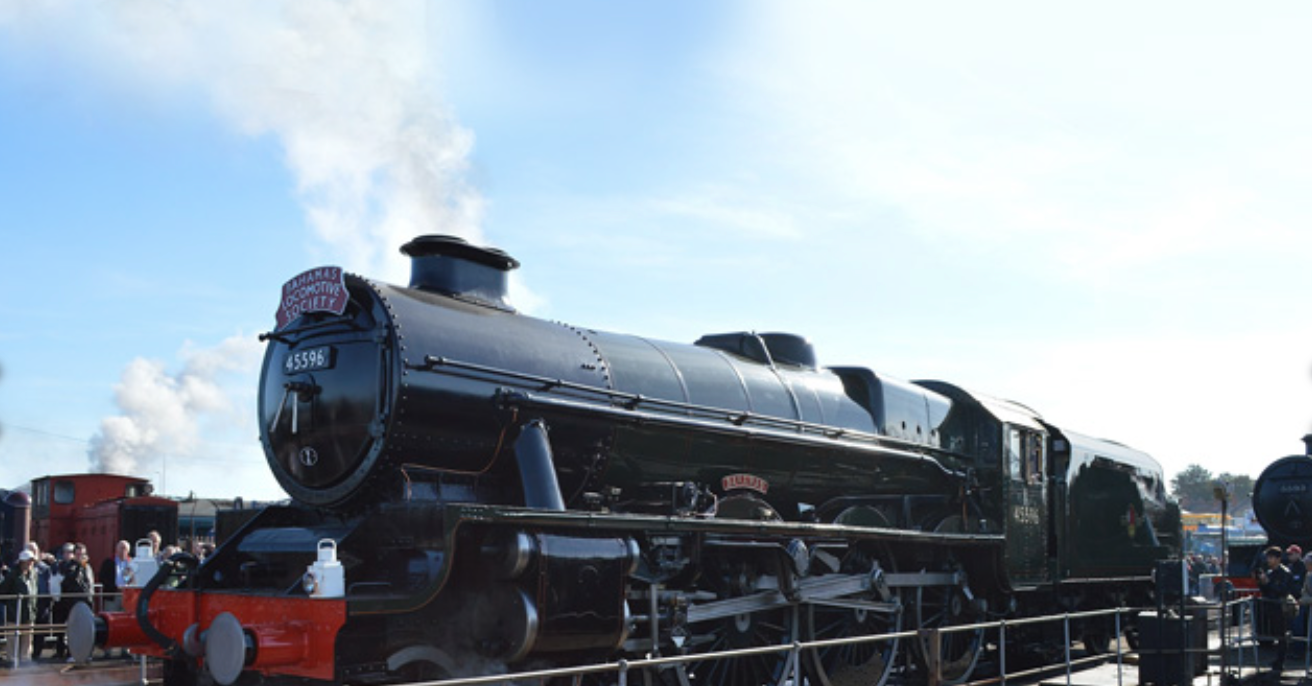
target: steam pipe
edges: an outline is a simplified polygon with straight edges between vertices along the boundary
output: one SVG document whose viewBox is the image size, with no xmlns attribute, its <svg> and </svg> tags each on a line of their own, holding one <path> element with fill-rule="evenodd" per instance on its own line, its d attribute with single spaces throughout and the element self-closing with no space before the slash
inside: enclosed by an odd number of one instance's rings
<svg viewBox="0 0 1312 686">
<path fill-rule="evenodd" d="M 176 571 L 187 567 L 194 568 L 198 563 L 195 557 L 188 553 L 176 553 L 164 562 L 153 577 L 146 584 L 139 597 L 136 609 L 136 619 L 143 633 L 162 648 L 168 657 L 173 658 L 185 655 L 181 645 L 175 640 L 158 630 L 149 619 L 149 601 L 157 589 Z"/>
<path fill-rule="evenodd" d="M 1306 446 L 1305 453 L 1307 455 L 1312 456 L 1312 434 L 1306 434 L 1302 439 Z"/>
<path fill-rule="evenodd" d="M 524 505 L 529 508 L 559 511 L 564 511 L 565 507 L 554 467 L 554 460 L 545 423 L 540 419 L 533 419 L 521 426 L 519 436 L 514 445 L 514 451 L 520 474 L 524 493 Z"/>
</svg>

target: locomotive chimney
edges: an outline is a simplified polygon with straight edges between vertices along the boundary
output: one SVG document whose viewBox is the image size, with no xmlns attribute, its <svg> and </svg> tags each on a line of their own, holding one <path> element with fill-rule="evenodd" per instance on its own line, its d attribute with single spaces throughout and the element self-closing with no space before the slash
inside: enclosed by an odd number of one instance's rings
<svg viewBox="0 0 1312 686">
<path fill-rule="evenodd" d="M 402 247 L 401 251 L 412 259 L 410 288 L 440 293 L 490 306 L 513 311 L 506 299 L 508 273 L 519 266 L 519 262 L 501 250 L 472 245 L 459 237 L 443 235 L 427 235 L 417 237 Z"/>
<path fill-rule="evenodd" d="M 1306 446 L 1305 450 L 1305 454 L 1312 457 L 1312 434 L 1306 434 L 1302 439 Z"/>
</svg>

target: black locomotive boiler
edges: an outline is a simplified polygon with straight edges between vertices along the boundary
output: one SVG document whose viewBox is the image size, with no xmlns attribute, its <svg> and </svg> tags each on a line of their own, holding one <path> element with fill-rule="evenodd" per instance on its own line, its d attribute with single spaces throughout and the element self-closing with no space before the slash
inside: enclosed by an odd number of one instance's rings
<svg viewBox="0 0 1312 686">
<path fill-rule="evenodd" d="M 1302 437 L 1307 449 L 1304 454 L 1287 456 L 1274 461 L 1266 467 L 1255 482 L 1251 500 L 1254 513 L 1259 523 L 1267 534 L 1269 544 L 1284 547 L 1295 544 L 1306 550 L 1312 550 L 1312 434 Z"/>
<path fill-rule="evenodd" d="M 1147 602 L 1153 561 L 1179 553 L 1180 511 L 1166 496 L 1161 468 L 1144 453 L 1054 426 L 1030 409 L 941 382 L 904 382 L 861 367 L 822 367 L 806 339 L 790 334 L 723 333 L 684 345 L 566 325 L 518 314 L 505 300 L 506 274 L 519 264 L 505 253 L 444 236 L 423 236 L 402 248 L 412 259 L 412 281 L 404 288 L 322 267 L 287 283 L 261 374 L 259 422 L 269 466 L 294 504 L 263 510 L 199 567 L 180 557 L 127 592 L 132 614 L 73 617 L 74 645 L 122 645 L 167 659 L 167 681 L 232 683 L 257 672 L 267 680 L 376 683 L 624 657 L 716 653 L 715 657 L 648 673 L 651 679 L 720 686 L 771 684 L 790 677 L 788 652 L 723 657 L 725 649 L 975 623 L 980 620 Z M 798 666 L 813 683 L 828 685 L 854 678 L 877 685 L 896 672 L 913 679 L 931 659 L 947 682 L 967 678 L 984 647 L 978 630 L 804 651 Z M 1106 648 L 1111 624 L 1091 621 L 1079 627 L 1089 648 Z"/>
</svg>

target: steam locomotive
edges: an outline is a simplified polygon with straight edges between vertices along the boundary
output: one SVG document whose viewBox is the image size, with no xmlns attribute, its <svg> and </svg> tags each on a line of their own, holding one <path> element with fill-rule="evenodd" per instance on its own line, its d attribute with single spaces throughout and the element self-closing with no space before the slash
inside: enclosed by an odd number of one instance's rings
<svg viewBox="0 0 1312 686">
<path fill-rule="evenodd" d="M 1158 464 L 1142 452 L 1055 426 L 1027 407 L 937 381 L 906 382 L 859 367 L 822 367 L 804 337 L 779 333 L 724 332 L 679 344 L 544 321 L 517 313 L 505 299 L 507 275 L 519 263 L 504 252 L 444 236 L 421 236 L 401 248 L 413 261 L 409 287 L 384 284 L 325 266 L 286 283 L 260 376 L 259 421 L 268 464 L 293 504 L 264 509 L 199 566 L 184 555 L 138 572 L 125 598 L 132 613 L 74 614 L 68 627 L 75 657 L 114 645 L 166 659 L 166 682 L 231 684 L 258 676 L 269 682 L 386 683 L 635 656 L 716 655 L 643 674 L 664 683 L 746 686 L 776 683 L 792 674 L 788 653 L 724 654 L 728 649 L 970 624 L 986 619 L 1148 602 L 1153 562 L 1180 552 L 1181 524 Z M 946 683 L 967 678 L 984 648 L 980 630 L 923 633 L 904 643 L 832 644 L 800 654 L 805 679 L 823 686 L 859 679 L 876 686 L 895 673 L 912 679 L 933 669 Z M 1088 648 L 1106 649 L 1112 624 L 1089 620 L 1078 627 Z"/>
<path fill-rule="evenodd" d="M 1240 541 L 1230 540 L 1225 549 L 1227 560 L 1224 579 L 1232 594 L 1241 597 L 1258 595 L 1260 591 L 1254 570 L 1263 566 L 1264 550 L 1273 545 L 1283 548 L 1297 544 L 1302 550 L 1312 550 L 1312 433 L 1302 437 L 1306 447 L 1304 454 L 1287 456 L 1276 460 L 1267 465 L 1254 483 L 1251 499 L 1252 512 L 1265 533 L 1265 539 L 1246 538 Z"/>
<path fill-rule="evenodd" d="M 1254 483 L 1252 502 L 1254 513 L 1263 530 L 1267 532 L 1270 544 L 1285 547 L 1295 543 L 1306 549 L 1312 549 L 1312 433 L 1303 437 L 1306 447 L 1305 454 L 1285 456 L 1269 464 Z"/>
</svg>

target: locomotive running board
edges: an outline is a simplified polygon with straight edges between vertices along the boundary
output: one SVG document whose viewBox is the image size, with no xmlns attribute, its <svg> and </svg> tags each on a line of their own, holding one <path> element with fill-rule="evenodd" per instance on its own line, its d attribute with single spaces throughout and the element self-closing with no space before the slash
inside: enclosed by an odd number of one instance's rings
<svg viewBox="0 0 1312 686">
<path fill-rule="evenodd" d="M 534 510 L 518 507 L 453 502 L 445 507 L 448 538 L 462 525 L 475 523 L 557 528 L 561 530 L 580 529 L 592 532 L 700 533 L 733 536 L 800 538 L 806 541 L 841 541 L 872 540 L 912 544 L 931 544 L 965 547 L 1001 547 L 1005 542 L 1005 536 L 994 533 L 944 533 L 890 528 L 804 522 L 743 520 L 573 511 L 554 511 Z"/>
</svg>

